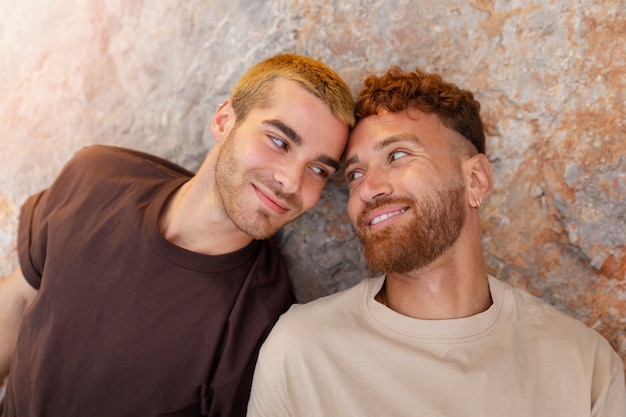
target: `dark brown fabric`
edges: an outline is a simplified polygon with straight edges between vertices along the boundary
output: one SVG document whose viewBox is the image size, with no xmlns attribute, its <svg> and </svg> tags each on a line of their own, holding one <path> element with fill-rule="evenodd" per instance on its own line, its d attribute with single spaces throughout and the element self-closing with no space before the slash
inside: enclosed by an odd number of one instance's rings
<svg viewBox="0 0 626 417">
<path fill-rule="evenodd" d="M 18 252 L 25 278 L 40 291 L 24 318 L 11 368 L 1 417 L 58 416 L 237 416 L 244 416 L 258 348 L 279 316 L 294 302 L 285 266 L 276 248 L 269 242 L 255 241 L 237 252 L 221 256 L 206 256 L 187 251 L 167 242 L 157 230 L 157 216 L 168 196 L 193 174 L 166 161 L 134 151 L 100 146 L 83 149 L 69 162 L 49 189 L 29 199 L 22 208 L 19 230 Z"/>
</svg>

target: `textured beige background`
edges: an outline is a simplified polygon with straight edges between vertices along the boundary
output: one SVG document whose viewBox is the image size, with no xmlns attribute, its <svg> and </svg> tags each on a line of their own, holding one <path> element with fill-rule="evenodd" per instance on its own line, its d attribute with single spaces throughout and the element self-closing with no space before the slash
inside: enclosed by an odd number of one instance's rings
<svg viewBox="0 0 626 417">
<path fill-rule="evenodd" d="M 441 72 L 444 77 L 474 91 L 482 103 L 488 132 L 488 153 L 496 173 L 495 193 L 482 208 L 485 253 L 491 273 L 539 296 L 602 333 L 626 360 L 626 110 L 626 1 L 542 0 L 513 1 L 465 0 L 299 0 L 235 1 L 46 0 L 23 2 L 0 0 L 0 279 L 15 267 L 15 235 L 19 206 L 28 195 L 49 184 L 64 162 L 80 147 L 94 143 L 114 144 L 156 153 L 195 170 L 212 144 L 207 124 L 218 103 L 227 97 L 231 86 L 248 66 L 274 53 L 286 51 L 310 55 L 330 63 L 355 89 L 367 73 L 386 70 L 392 64 Z M 317 208 L 281 233 L 280 242 L 288 258 L 297 295 L 303 302 L 350 286 L 369 274 L 343 207 L 348 194 L 340 179 L 336 179 Z"/>
</svg>

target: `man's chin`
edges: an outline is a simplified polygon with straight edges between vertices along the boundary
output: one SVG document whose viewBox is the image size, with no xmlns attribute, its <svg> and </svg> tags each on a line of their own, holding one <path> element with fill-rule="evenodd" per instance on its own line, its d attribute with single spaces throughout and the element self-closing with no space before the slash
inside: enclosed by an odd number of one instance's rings
<svg viewBox="0 0 626 417">
<path fill-rule="evenodd" d="M 261 220 L 254 224 L 245 224 L 241 225 L 235 224 L 238 228 L 252 238 L 256 240 L 264 240 L 268 239 L 274 235 L 282 226 L 278 227 L 277 226 Z"/>
<path fill-rule="evenodd" d="M 380 241 L 376 243 L 370 242 L 364 245 L 364 254 L 366 259 L 373 270 L 383 273 L 402 272 L 398 271 L 399 263 L 399 255 L 396 250 L 392 247 L 390 243 Z"/>
<path fill-rule="evenodd" d="M 242 231 L 252 238 L 256 240 L 264 240 L 268 239 L 273 236 L 276 232 L 276 230 L 271 230 L 246 229 L 248 230 L 241 229 Z"/>
<path fill-rule="evenodd" d="M 415 269 L 411 266 L 407 264 L 396 260 L 390 259 L 371 258 L 367 258 L 369 265 L 371 269 L 378 272 L 387 274 L 392 273 L 402 274 L 410 272 Z"/>
</svg>

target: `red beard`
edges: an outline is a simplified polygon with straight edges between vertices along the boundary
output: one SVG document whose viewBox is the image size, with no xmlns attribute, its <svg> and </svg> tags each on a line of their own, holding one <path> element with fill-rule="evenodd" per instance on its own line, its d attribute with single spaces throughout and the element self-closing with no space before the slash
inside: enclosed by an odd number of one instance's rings
<svg viewBox="0 0 626 417">
<path fill-rule="evenodd" d="M 405 273 L 422 268 L 430 264 L 442 255 L 457 239 L 464 224 L 465 215 L 464 194 L 464 188 L 463 184 L 456 183 L 446 188 L 441 188 L 419 200 L 408 198 L 390 198 L 378 200 L 367 205 L 357 219 L 356 232 L 364 248 L 365 255 L 372 269 L 386 273 Z M 378 231 L 371 232 L 365 219 L 369 211 L 388 204 L 401 204 L 410 208 L 404 215 L 411 215 L 410 225 L 390 225 Z"/>
</svg>

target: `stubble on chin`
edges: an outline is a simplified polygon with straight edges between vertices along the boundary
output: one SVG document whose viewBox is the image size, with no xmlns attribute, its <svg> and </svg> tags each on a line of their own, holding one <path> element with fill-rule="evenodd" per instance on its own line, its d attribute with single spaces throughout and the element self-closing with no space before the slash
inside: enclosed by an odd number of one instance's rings
<svg viewBox="0 0 626 417">
<path fill-rule="evenodd" d="M 237 228 L 254 239 L 259 240 L 270 239 L 281 227 L 296 219 L 289 216 L 290 213 L 301 212 L 301 205 L 294 201 L 294 197 L 283 197 L 282 201 L 286 201 L 290 211 L 284 216 L 280 216 L 266 208 L 259 202 L 254 199 L 254 193 L 252 190 L 248 195 L 252 195 L 252 201 L 245 199 L 245 193 L 241 192 L 235 192 L 230 194 L 229 200 L 225 201 L 223 206 L 225 213 Z M 254 181 L 259 183 L 258 178 Z"/>
</svg>

